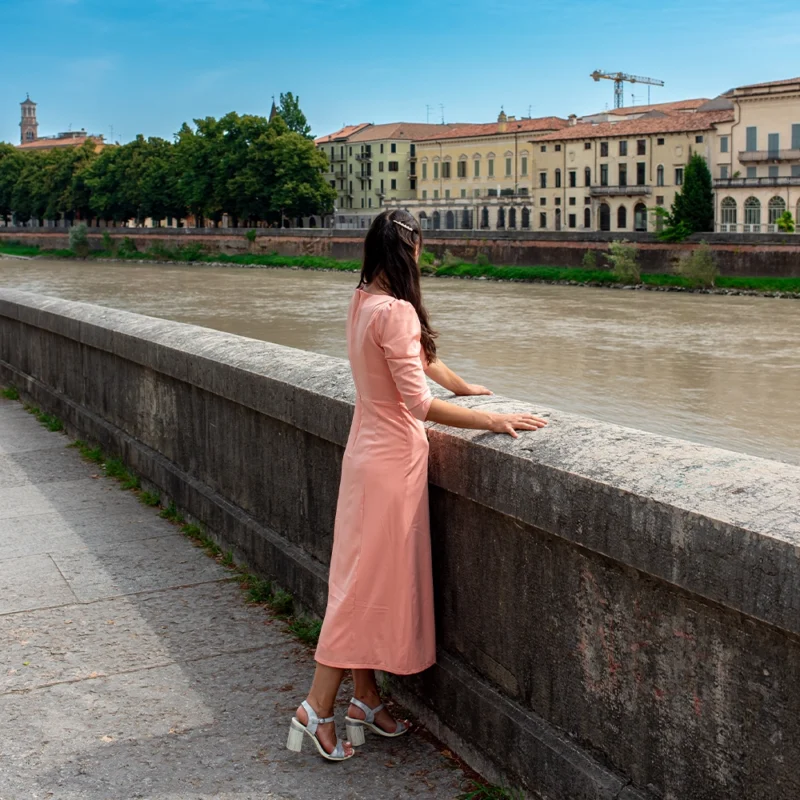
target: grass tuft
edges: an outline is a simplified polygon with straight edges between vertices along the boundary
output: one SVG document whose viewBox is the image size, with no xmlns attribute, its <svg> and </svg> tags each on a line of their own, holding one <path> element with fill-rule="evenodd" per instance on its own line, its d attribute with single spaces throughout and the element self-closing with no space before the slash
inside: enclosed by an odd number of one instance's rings
<svg viewBox="0 0 800 800">
<path fill-rule="evenodd" d="M 18 389 L 12 385 L 7 387 L 0 390 L 0 395 L 6 399 L 11 400 L 19 400 L 20 397 Z"/>
<path fill-rule="evenodd" d="M 273 587 L 271 581 L 264 579 L 258 578 L 249 574 L 245 573 L 243 585 L 246 589 L 247 600 L 252 603 L 257 604 L 264 604 L 269 602 L 272 596 Z"/>
<path fill-rule="evenodd" d="M 159 516 L 169 521 L 181 524 L 185 523 L 185 518 L 183 516 L 177 509 L 173 501 L 168 506 L 159 513 Z"/>
<path fill-rule="evenodd" d="M 184 535 L 193 540 L 199 541 L 203 534 L 203 529 L 199 525 L 192 523 L 188 523 L 181 526 L 181 531 Z"/>
<path fill-rule="evenodd" d="M 282 590 L 276 590 L 273 594 L 269 604 L 273 612 L 279 617 L 289 618 L 292 614 L 294 609 L 294 600 L 291 594 Z"/>
<path fill-rule="evenodd" d="M 147 491 L 142 491 L 139 496 L 140 502 L 147 506 L 154 507 L 160 505 L 160 496 L 156 493 L 151 492 Z"/>
<path fill-rule="evenodd" d="M 466 790 L 458 796 L 458 800 L 524 800 L 524 795 L 520 790 L 489 784 L 485 784 L 472 780 Z"/>
<path fill-rule="evenodd" d="M 32 414 L 41 424 L 49 430 L 55 432 L 63 431 L 63 424 L 59 418 L 43 411 L 37 407 L 25 404 L 24 406 L 25 410 Z"/>
<path fill-rule="evenodd" d="M 288 626 L 289 631 L 305 644 L 312 647 L 317 645 L 322 625 L 321 620 L 316 620 L 303 616 L 293 617 Z"/>
</svg>

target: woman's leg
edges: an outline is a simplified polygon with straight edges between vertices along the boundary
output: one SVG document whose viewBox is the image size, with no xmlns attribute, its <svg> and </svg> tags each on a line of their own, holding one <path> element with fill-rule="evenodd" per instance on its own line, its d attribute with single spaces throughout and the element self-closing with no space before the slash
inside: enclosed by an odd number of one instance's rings
<svg viewBox="0 0 800 800">
<path fill-rule="evenodd" d="M 352 669 L 354 685 L 354 697 L 364 703 L 370 708 L 376 708 L 381 702 L 374 670 Z M 375 722 L 379 727 L 388 732 L 394 732 L 398 724 L 387 710 L 383 709 L 375 716 Z M 347 714 L 354 719 L 365 719 L 365 714 L 361 709 L 351 704 Z"/>
<path fill-rule="evenodd" d="M 344 670 L 327 666 L 317 663 L 313 682 L 307 698 L 308 702 L 320 718 L 333 716 L 335 700 L 344 674 Z M 326 752 L 331 753 L 335 747 L 336 741 L 335 723 L 327 723 L 318 727 L 316 735 Z M 297 719 L 305 726 L 308 721 L 308 715 L 301 705 L 297 710 L 296 715 Z M 349 743 L 345 743 L 344 748 L 347 755 L 354 750 Z"/>
</svg>

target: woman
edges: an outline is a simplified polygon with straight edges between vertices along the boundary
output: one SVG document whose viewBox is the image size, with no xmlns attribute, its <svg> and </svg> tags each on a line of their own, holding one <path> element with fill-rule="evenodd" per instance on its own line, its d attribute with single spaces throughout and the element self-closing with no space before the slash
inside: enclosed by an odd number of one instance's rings
<svg viewBox="0 0 800 800">
<path fill-rule="evenodd" d="M 350 304 L 347 323 L 348 352 L 357 393 L 355 412 L 343 462 L 330 570 L 328 605 L 315 656 L 317 666 L 311 690 L 292 720 L 287 747 L 298 752 L 308 735 L 323 758 L 346 761 L 364 741 L 364 728 L 384 737 L 397 737 L 409 730 L 406 723 L 395 721 L 381 703 L 374 673 L 376 669 L 396 674 L 414 674 L 435 663 L 434 611 L 428 509 L 426 420 L 455 427 L 488 430 L 517 437 L 516 430 L 537 430 L 547 422 L 530 414 L 497 414 L 464 408 L 432 397 L 424 374 L 458 396 L 491 394 L 485 387 L 467 384 L 437 359 L 435 337 L 422 302 L 418 261 L 423 239 L 415 217 L 404 211 L 385 211 L 375 219 L 367 235 L 361 279 Z M 337 741 L 333 716 L 334 702 L 346 668 L 353 671 L 355 690 L 346 718 L 349 742 Z"/>
</svg>

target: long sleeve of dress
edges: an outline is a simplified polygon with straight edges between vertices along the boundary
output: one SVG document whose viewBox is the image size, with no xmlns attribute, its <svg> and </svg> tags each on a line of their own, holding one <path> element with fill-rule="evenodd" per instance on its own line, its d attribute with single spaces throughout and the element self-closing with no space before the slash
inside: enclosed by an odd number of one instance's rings
<svg viewBox="0 0 800 800">
<path fill-rule="evenodd" d="M 423 355 L 421 349 L 421 328 L 416 311 L 410 303 L 397 299 L 379 311 L 375 327 L 378 343 L 382 348 L 397 389 L 409 411 L 418 419 L 425 420 L 433 398 L 427 383 L 423 367 Z"/>
</svg>

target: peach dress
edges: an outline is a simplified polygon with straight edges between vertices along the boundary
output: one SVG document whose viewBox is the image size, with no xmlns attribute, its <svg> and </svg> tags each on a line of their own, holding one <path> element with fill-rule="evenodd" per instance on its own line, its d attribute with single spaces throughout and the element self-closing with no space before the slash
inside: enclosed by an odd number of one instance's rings
<svg viewBox="0 0 800 800">
<path fill-rule="evenodd" d="M 433 398 L 425 379 L 420 338 L 420 323 L 414 307 L 406 301 L 357 289 L 349 307 L 347 326 L 348 353 L 357 393 L 355 412 L 343 461 L 329 579 L 328 605 L 315 656 L 319 663 L 337 668 L 378 669 L 399 675 L 421 672 L 435 662 L 435 639 L 428 499 L 428 441 L 423 423 Z"/>
</svg>

